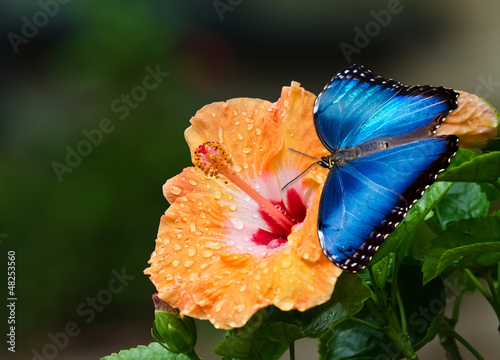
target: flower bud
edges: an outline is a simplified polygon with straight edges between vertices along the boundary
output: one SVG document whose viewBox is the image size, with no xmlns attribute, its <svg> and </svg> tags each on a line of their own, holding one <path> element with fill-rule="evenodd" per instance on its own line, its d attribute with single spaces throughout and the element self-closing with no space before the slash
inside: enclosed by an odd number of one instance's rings
<svg viewBox="0 0 500 360">
<path fill-rule="evenodd" d="M 158 298 L 157 294 L 153 294 L 153 300 L 155 304 L 155 320 L 153 326 L 154 330 L 169 351 L 176 354 L 187 354 L 193 352 L 197 337 L 196 326 L 193 319 L 187 316 L 180 317 L 178 311 L 162 301 Z"/>
<path fill-rule="evenodd" d="M 467 93 L 462 91 L 458 91 L 459 95 L 458 100 L 458 108 L 454 110 L 448 115 L 443 123 L 436 131 L 436 135 L 456 135 L 459 139 L 459 146 L 462 148 L 482 148 L 492 139 L 498 137 L 498 117 L 495 111 L 492 107 L 475 95 Z"/>
</svg>

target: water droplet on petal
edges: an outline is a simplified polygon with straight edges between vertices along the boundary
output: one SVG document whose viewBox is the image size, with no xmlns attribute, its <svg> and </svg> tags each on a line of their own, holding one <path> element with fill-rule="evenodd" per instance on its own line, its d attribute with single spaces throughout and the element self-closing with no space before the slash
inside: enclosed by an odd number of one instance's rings
<svg viewBox="0 0 500 360">
<path fill-rule="evenodd" d="M 193 179 L 189 179 L 188 183 L 189 182 L 192 186 L 194 186 L 198 185 L 198 182 L 197 181 Z"/>
<path fill-rule="evenodd" d="M 237 165 L 236 166 L 235 164 L 234 169 L 236 172 L 240 172 L 242 170 L 241 166 Z"/>
<path fill-rule="evenodd" d="M 243 135 L 240 133 L 237 134 L 237 139 L 239 140 L 243 140 Z"/>
<path fill-rule="evenodd" d="M 182 192 L 182 188 L 177 186 L 171 186 L 170 188 L 170 192 L 174 195 L 180 195 Z"/>
<path fill-rule="evenodd" d="M 283 269 L 286 269 L 290 267 L 291 265 L 291 261 L 289 257 L 286 257 L 281 260 L 280 264 Z"/>
<path fill-rule="evenodd" d="M 174 278 L 172 274 L 167 274 L 166 276 L 166 280 L 169 281 L 173 280 L 173 278 Z"/>
<path fill-rule="evenodd" d="M 205 250 L 204 252 L 203 250 L 202 257 L 207 258 L 211 257 L 213 255 L 213 251 L 211 250 Z"/>
<path fill-rule="evenodd" d="M 231 217 L 230 222 L 234 229 L 239 230 L 243 229 L 244 224 L 243 223 L 239 218 L 232 218 Z"/>
<path fill-rule="evenodd" d="M 196 249 L 192 248 L 191 247 L 188 251 L 188 256 L 192 257 L 193 256 L 196 254 Z"/>
<path fill-rule="evenodd" d="M 183 246 L 177 243 L 173 245 L 173 249 L 177 251 L 181 249 L 182 247 Z"/>
<path fill-rule="evenodd" d="M 221 199 L 222 195 L 222 192 L 221 191 L 217 189 L 217 190 L 214 191 L 214 195 L 215 199 Z"/>
<path fill-rule="evenodd" d="M 256 128 L 255 133 L 257 134 L 255 135 L 260 135 L 262 131 L 260 128 Z"/>
<path fill-rule="evenodd" d="M 247 125 L 247 129 L 248 131 L 252 130 L 254 125 L 251 123 Z"/>
<path fill-rule="evenodd" d="M 243 149 L 243 153 L 248 154 L 252 151 L 252 148 L 250 147 L 246 147 Z"/>
<path fill-rule="evenodd" d="M 233 115 L 235 116 L 239 115 L 238 114 L 237 110 L 233 110 Z"/>
<path fill-rule="evenodd" d="M 177 260 L 173 260 L 172 263 L 173 266 L 176 267 L 180 264 L 180 261 L 176 259 Z"/>
<path fill-rule="evenodd" d="M 187 269 L 188 268 L 194 264 L 194 261 L 190 260 L 186 260 L 185 262 L 184 260 L 184 265 Z"/>
</svg>

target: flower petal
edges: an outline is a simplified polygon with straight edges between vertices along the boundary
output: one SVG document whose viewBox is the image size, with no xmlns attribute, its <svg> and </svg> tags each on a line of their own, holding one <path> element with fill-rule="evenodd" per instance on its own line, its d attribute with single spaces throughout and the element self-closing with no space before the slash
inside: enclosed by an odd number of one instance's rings
<svg viewBox="0 0 500 360">
<path fill-rule="evenodd" d="M 254 179 L 269 171 L 270 159 L 281 149 L 283 144 L 281 128 L 273 119 L 276 111 L 276 105 L 266 101 L 258 99 L 239 98 L 223 102 L 219 102 L 207 105 L 197 112 L 190 121 L 192 125 L 185 132 L 185 137 L 193 155 L 195 149 L 200 145 L 210 141 L 218 142 L 231 157 L 234 164 L 234 169 L 242 179 L 248 183 L 252 183 Z"/>
<path fill-rule="evenodd" d="M 237 174 L 270 201 L 287 202 L 286 208 L 302 223 L 296 223 L 287 238 L 267 246 L 251 240 L 260 231 L 270 230 L 257 204 L 237 187 L 221 178 L 207 178 L 199 168 L 188 168 L 165 184 L 163 189 L 166 198 L 172 204 L 161 219 L 155 250 L 150 259 L 151 267 L 145 270 L 156 287 L 160 298 L 186 315 L 201 319 L 208 319 L 217 327 L 227 329 L 242 326 L 259 309 L 273 304 L 283 310 L 297 309 L 302 311 L 327 301 L 330 297 L 337 279 L 342 271 L 329 261 L 322 252 L 317 236 L 316 222 L 321 190 L 327 171 L 318 165 L 284 191 L 279 190 L 283 184 L 278 175 L 296 176 L 311 164 L 311 159 L 301 155 L 296 155 L 283 145 L 290 146 L 315 156 L 322 156 L 325 150 L 317 137 L 312 120 L 313 95 L 292 83 L 291 88 L 284 88 L 281 100 L 276 104 L 254 99 L 237 99 L 205 106 L 191 120 L 192 125 L 185 133 L 192 152 L 196 147 L 209 141 L 218 141 L 232 158 Z"/>
<path fill-rule="evenodd" d="M 475 95 L 467 93 L 459 90 L 458 104 L 458 108 L 451 112 L 446 118 L 443 124 L 437 130 L 436 135 L 455 135 L 459 137 L 459 146 L 465 148 L 482 148 L 492 139 L 498 137 L 498 118 L 494 110 L 490 106 Z"/>
</svg>

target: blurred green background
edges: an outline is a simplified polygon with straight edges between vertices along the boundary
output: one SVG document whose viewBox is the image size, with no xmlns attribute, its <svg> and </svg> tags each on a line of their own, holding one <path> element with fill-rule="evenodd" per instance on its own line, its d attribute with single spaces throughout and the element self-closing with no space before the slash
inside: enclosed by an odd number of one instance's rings
<svg viewBox="0 0 500 360">
<path fill-rule="evenodd" d="M 7 353 L 5 344 L 0 352 L 13 359 L 33 359 L 33 350 L 40 352 L 49 344 L 64 343 L 53 352 L 45 348 L 56 359 L 95 359 L 119 350 L 149 343 L 153 312 L 151 296 L 155 289 L 142 273 L 153 250 L 159 219 L 168 205 L 161 192 L 162 183 L 191 164 L 183 133 L 191 116 L 205 104 L 237 97 L 257 97 L 276 102 L 283 86 L 295 79 L 316 95 L 337 71 L 351 62 L 365 65 L 377 74 L 409 84 L 430 83 L 478 93 L 500 108 L 500 3 L 496 1 L 350 1 L 267 1 L 261 0 L 159 1 L 39 0 L 0 3 L 0 201 L 0 227 L 1 269 L 5 270 L 7 251 L 15 249 L 17 270 L 16 353 Z M 204 359 L 218 358 L 211 354 L 214 344 L 224 336 L 205 322 L 200 324 L 200 353 Z M 498 346 L 487 337 L 495 334 L 487 314 L 479 320 L 482 328 L 471 333 L 468 340 L 480 349 Z M 112 293 L 108 291 L 113 270 L 130 276 L 127 286 Z M 109 133 L 94 136 L 95 146 L 81 143 L 105 122 Z M 58 337 L 69 324 L 76 324 L 78 336 Z M 472 321 L 487 307 L 471 300 Z M 315 350 L 306 340 L 302 351 L 299 341 L 297 356 Z M 7 316 L 3 305 L 0 321 L 4 335 Z M 152 69 L 166 74 L 144 80 Z M 78 150 L 86 154 L 79 159 L 67 153 Z M 92 297 L 101 299 L 93 308 Z"/>
</svg>

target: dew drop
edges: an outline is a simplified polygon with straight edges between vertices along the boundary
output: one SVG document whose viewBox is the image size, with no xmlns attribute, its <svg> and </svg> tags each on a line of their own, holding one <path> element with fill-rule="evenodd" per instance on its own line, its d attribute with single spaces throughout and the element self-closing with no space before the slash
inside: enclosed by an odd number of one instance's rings
<svg viewBox="0 0 500 360">
<path fill-rule="evenodd" d="M 180 195 L 182 192 L 182 188 L 177 186 L 171 186 L 170 188 L 170 192 L 174 195 Z"/>
<path fill-rule="evenodd" d="M 233 115 L 235 116 L 239 115 L 238 114 L 237 110 L 233 110 Z"/>
<path fill-rule="evenodd" d="M 230 222 L 234 229 L 238 230 L 242 230 L 244 225 L 242 221 L 238 218 L 232 218 L 231 217 Z"/>
<path fill-rule="evenodd" d="M 243 149 L 243 153 L 248 154 L 252 151 L 252 148 L 250 147 L 246 147 Z"/>
<path fill-rule="evenodd" d="M 245 162 L 243 165 L 244 168 L 247 169 L 248 169 L 249 165 L 248 167 L 248 163 Z"/>
<path fill-rule="evenodd" d="M 245 309 L 245 305 L 244 304 L 240 304 L 240 305 L 235 306 L 235 308 L 237 312 L 241 312 Z"/>
<path fill-rule="evenodd" d="M 199 185 L 198 184 L 198 182 L 197 181 L 193 179 L 189 179 L 188 181 L 190 185 L 191 184 L 193 186 Z"/>
<path fill-rule="evenodd" d="M 255 135 L 260 135 L 262 131 L 260 128 L 256 128 L 255 133 L 257 134 Z"/>
<path fill-rule="evenodd" d="M 166 276 L 166 280 L 169 281 L 173 280 L 173 278 L 174 278 L 172 274 L 167 274 Z"/>
<path fill-rule="evenodd" d="M 172 263 L 173 266 L 176 267 L 181 263 L 180 261 L 176 259 L 177 260 L 173 260 Z"/>
<path fill-rule="evenodd" d="M 280 263 L 280 264 L 283 269 L 287 269 L 288 268 L 291 266 L 291 262 L 290 258 L 286 257 L 288 258 L 283 258 Z"/>
<path fill-rule="evenodd" d="M 229 206 L 231 207 L 229 207 L 231 211 L 235 211 L 236 210 L 236 206 L 232 205 Z"/>
<path fill-rule="evenodd" d="M 240 133 L 237 134 L 237 139 L 239 140 L 243 140 L 243 135 Z"/>
<path fill-rule="evenodd" d="M 251 123 L 250 122 L 247 126 L 247 130 L 249 131 L 252 130 L 254 125 Z"/>
<path fill-rule="evenodd" d="M 234 169 L 236 172 L 240 172 L 242 170 L 241 166 L 237 165 L 236 166 L 235 164 Z"/>
<path fill-rule="evenodd" d="M 189 228 L 190 232 L 192 233 L 196 231 L 196 225 L 193 221 L 193 223 L 190 223 Z"/>
<path fill-rule="evenodd" d="M 211 257 L 213 255 L 213 251 L 211 250 L 205 250 L 204 252 L 203 250 L 202 257 L 207 258 Z"/>
<path fill-rule="evenodd" d="M 292 309 L 294 305 L 294 301 L 292 299 L 286 298 L 279 301 L 279 303 L 277 305 L 281 310 L 288 311 Z"/>
<path fill-rule="evenodd" d="M 186 260 L 185 262 L 184 260 L 184 265 L 187 269 L 188 268 L 194 264 L 194 261 L 190 260 Z"/>
<path fill-rule="evenodd" d="M 188 256 L 192 257 L 193 256 L 196 254 L 196 249 L 194 248 L 190 248 L 188 251 Z"/>
<path fill-rule="evenodd" d="M 214 198 L 218 200 L 219 198 L 220 200 L 222 196 L 222 192 L 219 190 L 215 190 L 214 193 Z"/>
<path fill-rule="evenodd" d="M 177 243 L 173 245 L 173 249 L 177 251 L 181 249 L 183 247 L 179 244 Z"/>
</svg>

